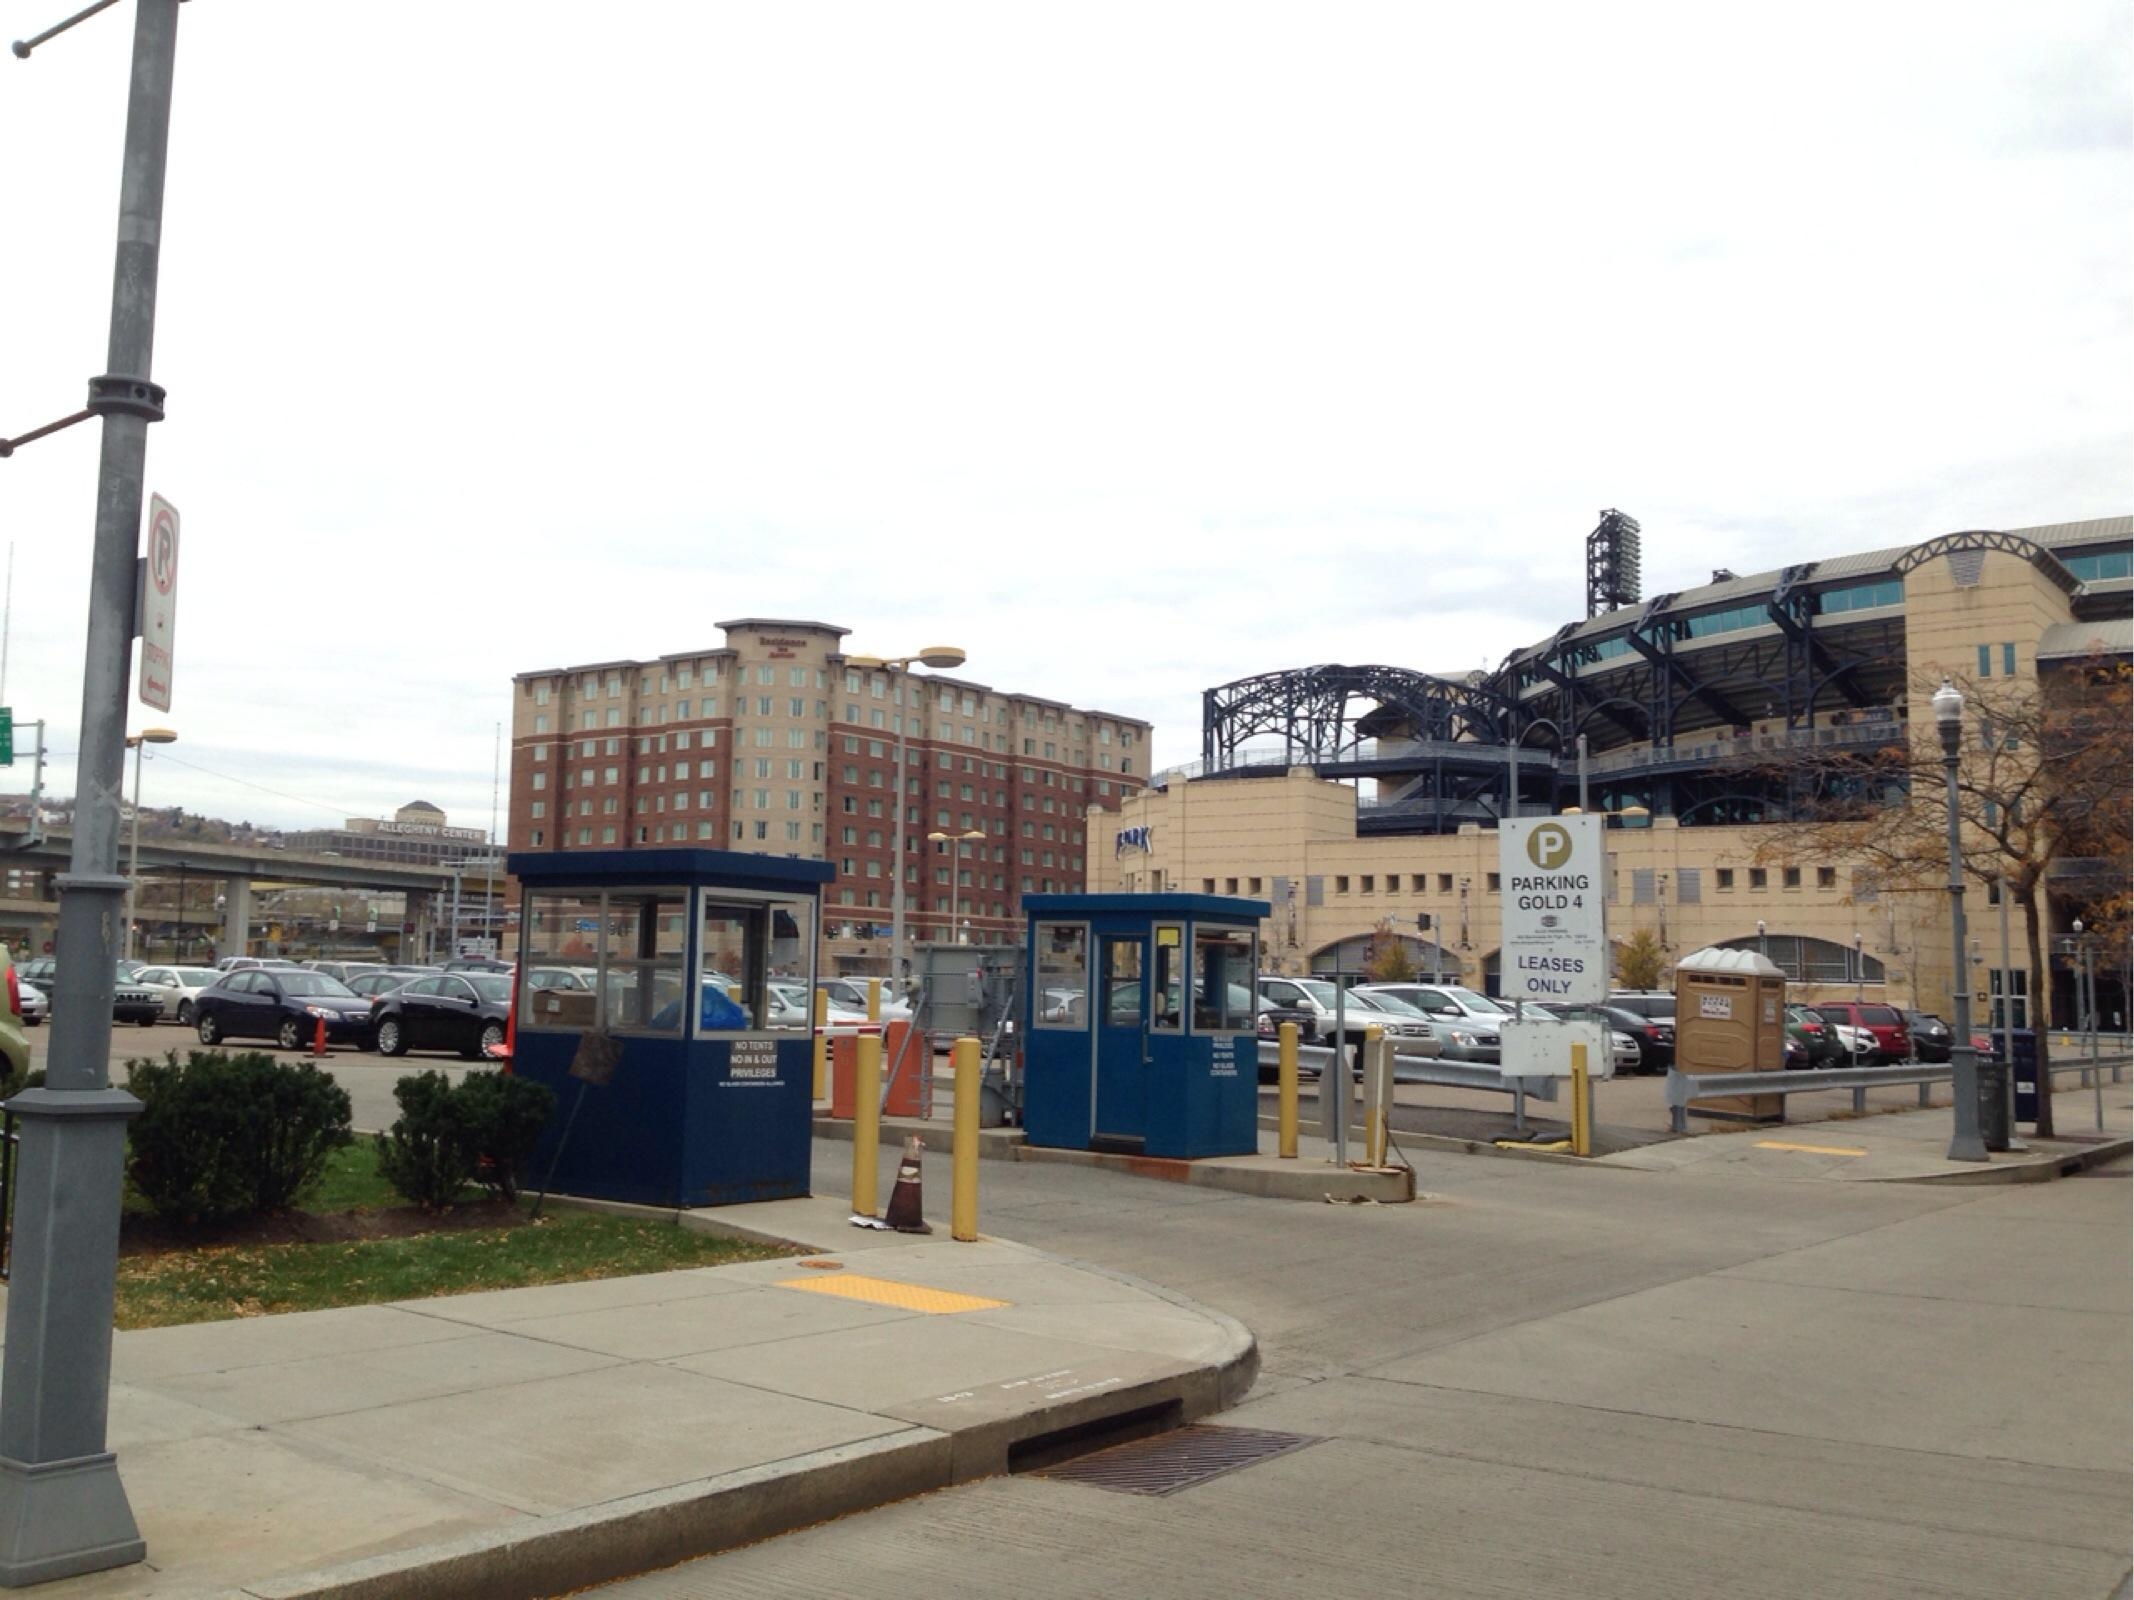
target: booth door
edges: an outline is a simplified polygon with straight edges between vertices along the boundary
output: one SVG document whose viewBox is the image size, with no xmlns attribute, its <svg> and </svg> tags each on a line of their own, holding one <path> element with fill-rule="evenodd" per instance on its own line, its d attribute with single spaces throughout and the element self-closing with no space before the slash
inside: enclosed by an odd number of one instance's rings
<svg viewBox="0 0 2134 1600">
<path fill-rule="evenodd" d="M 1141 1140 L 1145 1138 L 1148 998 L 1146 990 L 1147 936 L 1101 935 L 1098 954 L 1099 992 L 1094 1010 L 1093 1047 L 1095 1055 L 1093 1129 L 1096 1138 Z"/>
</svg>

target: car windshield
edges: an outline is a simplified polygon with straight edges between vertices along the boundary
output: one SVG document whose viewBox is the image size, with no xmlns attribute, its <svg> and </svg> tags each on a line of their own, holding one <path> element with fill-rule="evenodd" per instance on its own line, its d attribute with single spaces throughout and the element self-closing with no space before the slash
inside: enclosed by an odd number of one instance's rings
<svg viewBox="0 0 2134 1600">
<path fill-rule="evenodd" d="M 204 987 L 215 982 L 220 975 L 211 969 L 193 968 L 175 968 L 175 976 L 181 985 L 187 987 Z"/>
<path fill-rule="evenodd" d="M 1419 1008 L 1400 998 L 1387 994 L 1357 990 L 1352 992 L 1356 998 L 1363 1000 L 1375 1008 L 1392 1014 L 1413 1017 L 1422 1017 L 1426 1014 Z"/>
<path fill-rule="evenodd" d="M 469 974 L 466 980 L 473 985 L 483 1001 L 504 1004 L 509 1002 L 511 995 L 511 980 L 502 974 Z"/>
<path fill-rule="evenodd" d="M 298 970 L 277 970 L 274 975 L 285 994 L 320 997 L 355 997 L 352 991 L 338 980 L 322 974 Z"/>
<path fill-rule="evenodd" d="M 1337 999 L 1336 985 L 1324 980 L 1291 980 L 1320 1005 L 1330 1009 L 1335 1007 Z"/>
</svg>

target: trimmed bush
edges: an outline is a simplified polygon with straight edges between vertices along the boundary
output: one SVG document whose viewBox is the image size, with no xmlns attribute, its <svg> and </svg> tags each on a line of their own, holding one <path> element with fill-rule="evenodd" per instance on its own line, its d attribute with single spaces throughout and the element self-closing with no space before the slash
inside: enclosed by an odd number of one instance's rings
<svg viewBox="0 0 2134 1600">
<path fill-rule="evenodd" d="M 129 1127 L 127 1173 L 135 1188 L 160 1216 L 190 1220 L 210 1220 L 287 1210 L 318 1184 L 331 1152 L 350 1141 L 351 1104 L 346 1091 L 313 1065 L 283 1063 L 263 1053 L 190 1052 L 182 1065 L 172 1050 L 161 1063 L 139 1058 L 126 1063 L 126 1086 L 144 1105 Z"/>
<path fill-rule="evenodd" d="M 516 1200 L 519 1176 L 553 1112 L 554 1095 L 545 1085 L 495 1070 L 469 1072 L 456 1087 L 443 1073 L 429 1072 L 402 1078 L 394 1089 L 402 1114 L 377 1143 L 380 1172 L 404 1197 L 429 1210 L 454 1204 L 467 1182 L 478 1179 L 494 1196 Z"/>
<path fill-rule="evenodd" d="M 519 1179 L 554 1111 L 555 1095 L 547 1085 L 498 1070 L 478 1070 L 467 1073 L 455 1091 L 477 1157 L 475 1176 L 500 1198 L 515 1201 L 519 1192 Z"/>
<path fill-rule="evenodd" d="M 390 1130 L 375 1137 L 380 1173 L 401 1195 L 427 1210 L 440 1210 L 454 1203 L 474 1173 L 477 1156 L 465 1117 L 466 1104 L 455 1095 L 451 1081 L 441 1072 L 432 1071 L 400 1078 L 393 1092 L 402 1113 Z"/>
<path fill-rule="evenodd" d="M 0 1082 L 0 1100 L 9 1099 L 27 1089 L 44 1087 L 46 1083 L 46 1069 L 36 1068 L 19 1075 L 11 1074 Z"/>
</svg>

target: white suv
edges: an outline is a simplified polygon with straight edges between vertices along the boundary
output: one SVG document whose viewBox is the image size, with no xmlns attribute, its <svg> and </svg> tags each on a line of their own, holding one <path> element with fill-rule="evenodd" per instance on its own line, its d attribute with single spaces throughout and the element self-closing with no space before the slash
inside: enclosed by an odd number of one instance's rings
<svg viewBox="0 0 2134 1600">
<path fill-rule="evenodd" d="M 1412 982 L 1362 986 L 1362 992 L 1386 994 L 1420 1010 L 1432 1021 L 1446 1058 L 1494 1063 L 1501 1061 L 1501 1027 L 1514 1016 L 1510 1008 L 1489 997 L 1457 985 Z M 1554 1020 L 1536 1007 L 1527 1011 L 1528 1020 Z"/>
<path fill-rule="evenodd" d="M 1337 1013 L 1337 986 L 1329 980 L 1262 975 L 1257 981 L 1258 999 L 1278 1007 L 1292 1007 L 1310 1012 L 1317 1020 L 1316 1039 L 1329 1042 L 1334 1036 Z M 1424 1020 L 1379 1009 L 1366 1000 L 1353 1000 L 1354 990 L 1349 1002 L 1339 1007 L 1347 1043 L 1361 1042 L 1368 1028 L 1379 1027 L 1389 1038 L 1431 1038 L 1435 1030 Z"/>
</svg>

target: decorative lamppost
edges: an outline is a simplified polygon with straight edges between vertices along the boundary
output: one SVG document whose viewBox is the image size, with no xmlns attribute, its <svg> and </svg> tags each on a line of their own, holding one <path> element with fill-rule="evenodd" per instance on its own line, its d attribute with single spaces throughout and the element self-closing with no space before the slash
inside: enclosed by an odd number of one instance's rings
<svg viewBox="0 0 2134 1600">
<path fill-rule="evenodd" d="M 845 665 L 862 670 L 889 670 L 896 693 L 895 783 L 892 909 L 892 983 L 901 984 L 908 975 L 910 963 L 905 940 L 905 907 L 906 759 L 909 706 L 905 704 L 909 668 L 915 663 L 939 670 L 962 665 L 968 657 L 960 647 L 938 646 L 927 647 L 914 655 L 888 658 L 866 655 L 847 655 Z"/>
<path fill-rule="evenodd" d="M 951 942 L 969 943 L 967 924 L 959 934 L 958 927 L 961 921 L 960 870 L 956 863 L 960 860 L 960 850 L 951 853 L 951 883 L 952 889 Z M 986 836 L 983 830 L 973 829 L 957 834 L 942 832 L 930 832 L 927 836 L 930 842 L 960 844 L 965 841 L 983 840 Z"/>
</svg>

